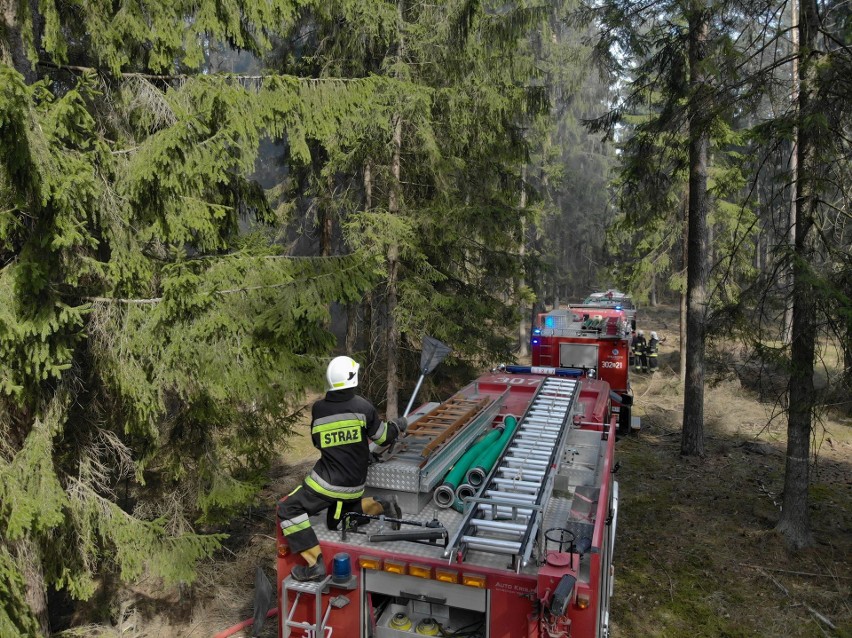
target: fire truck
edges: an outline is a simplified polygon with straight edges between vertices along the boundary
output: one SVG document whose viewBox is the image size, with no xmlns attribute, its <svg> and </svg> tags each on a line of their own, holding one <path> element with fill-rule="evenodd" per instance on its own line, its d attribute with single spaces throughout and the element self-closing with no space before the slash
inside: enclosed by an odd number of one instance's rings
<svg viewBox="0 0 852 638">
<path fill-rule="evenodd" d="M 619 433 L 626 433 L 640 429 L 640 419 L 632 415 L 633 395 L 629 379 L 631 342 L 634 326 L 627 311 L 619 306 L 582 304 L 538 314 L 531 335 L 531 360 L 534 367 L 559 367 L 577 369 L 587 376 L 599 378 L 609 383 L 614 412 L 618 415 Z"/>
<path fill-rule="evenodd" d="M 608 384 L 575 368 L 502 366 L 474 380 L 444 401 L 426 403 L 408 413 L 408 432 L 369 467 L 366 494 L 378 498 L 396 497 L 402 512 L 400 519 L 382 516 L 345 516 L 340 530 L 327 529 L 324 514 L 310 521 L 319 538 L 328 575 L 318 583 L 293 580 L 290 570 L 304 559 L 290 550 L 279 528 L 277 535 L 277 585 L 279 638 L 397 638 L 416 636 L 483 638 L 595 638 L 609 635 L 609 610 L 613 584 L 613 555 L 618 509 L 618 487 L 614 457 L 617 421 Z"/>
</svg>

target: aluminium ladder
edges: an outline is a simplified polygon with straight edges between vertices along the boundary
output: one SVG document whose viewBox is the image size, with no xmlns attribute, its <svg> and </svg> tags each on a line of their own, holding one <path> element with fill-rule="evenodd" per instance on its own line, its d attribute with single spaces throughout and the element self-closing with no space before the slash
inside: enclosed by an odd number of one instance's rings
<svg viewBox="0 0 852 638">
<path fill-rule="evenodd" d="M 579 394 L 580 383 L 576 378 L 548 377 L 542 383 L 520 422 L 516 432 L 476 496 L 468 499 L 464 517 L 444 554 L 448 559 L 455 551 L 460 559 L 470 550 L 511 556 L 517 572 L 528 565 L 549 502 L 567 434 L 570 430 L 575 399 Z"/>
</svg>

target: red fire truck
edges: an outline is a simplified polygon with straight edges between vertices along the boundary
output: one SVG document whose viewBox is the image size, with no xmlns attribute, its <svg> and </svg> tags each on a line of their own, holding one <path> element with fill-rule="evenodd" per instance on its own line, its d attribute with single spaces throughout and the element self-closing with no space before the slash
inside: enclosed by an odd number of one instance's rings
<svg viewBox="0 0 852 638">
<path fill-rule="evenodd" d="M 617 416 L 613 411 L 609 384 L 575 369 L 503 367 L 476 379 L 442 403 L 426 403 L 408 415 L 410 423 L 407 434 L 368 469 L 367 494 L 379 498 L 393 494 L 401 505 L 402 518 L 366 517 L 347 519 L 339 532 L 326 529 L 324 514 L 311 522 L 319 537 L 328 575 L 322 582 L 298 582 L 290 576 L 291 568 L 303 559 L 290 551 L 279 529 L 277 571 L 280 638 L 396 638 L 422 636 L 481 638 L 586 638 L 607 637 L 614 568 L 612 560 L 618 508 L 618 484 L 615 480 L 614 450 Z M 449 478 L 465 463 L 471 463 L 465 482 L 479 469 L 478 483 L 452 485 Z M 471 488 L 461 498 L 437 499 L 438 487 L 446 495 L 447 486 Z"/>
<path fill-rule="evenodd" d="M 576 369 L 586 376 L 597 377 L 607 382 L 612 390 L 613 409 L 618 415 L 620 433 L 626 433 L 640 428 L 640 420 L 632 415 L 633 395 L 629 380 L 630 354 L 633 327 L 626 310 L 617 306 L 597 306 L 585 304 L 538 314 L 531 336 L 531 360 L 533 366 L 556 367 Z"/>
</svg>

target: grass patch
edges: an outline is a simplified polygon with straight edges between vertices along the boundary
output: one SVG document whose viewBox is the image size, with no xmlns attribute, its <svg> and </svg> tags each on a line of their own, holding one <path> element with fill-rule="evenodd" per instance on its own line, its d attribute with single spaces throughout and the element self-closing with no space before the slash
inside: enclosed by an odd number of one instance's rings
<svg viewBox="0 0 852 638">
<path fill-rule="evenodd" d="M 643 431 L 618 442 L 620 509 L 615 553 L 616 577 L 611 616 L 613 638 L 652 637 L 852 637 L 852 428 L 840 421 L 824 418 L 825 432 L 814 440 L 819 444 L 818 462 L 813 466 L 810 503 L 816 547 L 790 555 L 773 529 L 779 518 L 785 460 L 786 422 L 772 403 L 764 403 L 736 381 L 723 381 L 705 390 L 705 459 L 680 457 L 680 428 L 683 407 L 679 384 L 672 369 L 654 375 L 634 375 L 637 413 L 642 416 Z M 642 319 L 646 329 L 654 329 L 652 312 Z"/>
</svg>

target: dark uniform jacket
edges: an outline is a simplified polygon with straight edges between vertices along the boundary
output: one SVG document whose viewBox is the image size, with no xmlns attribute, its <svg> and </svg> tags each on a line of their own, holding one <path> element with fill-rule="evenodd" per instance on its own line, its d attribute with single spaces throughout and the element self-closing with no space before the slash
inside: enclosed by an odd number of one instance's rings
<svg viewBox="0 0 852 638">
<path fill-rule="evenodd" d="M 359 498 L 363 495 L 370 457 L 369 442 L 373 440 L 380 445 L 389 445 L 395 441 L 399 433 L 395 424 L 381 421 L 374 406 L 366 399 L 355 393 L 355 388 L 327 392 L 325 397 L 314 404 L 312 410 L 311 434 L 313 443 L 322 455 L 305 481 L 308 487 L 322 496 L 334 500 L 345 500 Z"/>
</svg>

